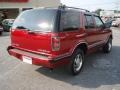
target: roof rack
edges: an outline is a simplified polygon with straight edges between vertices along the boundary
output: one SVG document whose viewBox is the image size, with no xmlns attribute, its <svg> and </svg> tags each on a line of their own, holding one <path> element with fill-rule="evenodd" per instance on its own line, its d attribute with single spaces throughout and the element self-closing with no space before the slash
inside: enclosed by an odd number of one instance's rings
<svg viewBox="0 0 120 90">
<path fill-rule="evenodd" d="M 77 9 L 82 10 L 87 12 L 91 12 L 89 10 L 80 8 L 72 7 L 71 7 L 64 5 L 60 5 L 59 8 L 62 9 L 66 9 L 66 8 L 70 9 L 68 8 L 73 9 Z"/>
</svg>

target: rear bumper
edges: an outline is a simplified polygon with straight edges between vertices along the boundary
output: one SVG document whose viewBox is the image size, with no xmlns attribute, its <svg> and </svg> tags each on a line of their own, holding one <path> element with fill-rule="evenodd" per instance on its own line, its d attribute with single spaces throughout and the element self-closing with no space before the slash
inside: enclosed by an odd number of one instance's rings
<svg viewBox="0 0 120 90">
<path fill-rule="evenodd" d="M 17 49 L 16 49 L 11 46 L 9 46 L 7 50 L 9 54 L 10 55 L 15 57 L 22 61 L 23 61 L 23 56 L 26 56 L 31 58 L 32 60 L 32 64 L 37 65 L 38 65 L 49 68 L 54 68 L 60 66 L 65 65 L 69 63 L 69 59 L 68 58 L 64 58 L 56 61 L 52 59 L 49 59 L 48 56 L 44 56 L 42 55 L 29 52 Z"/>
</svg>

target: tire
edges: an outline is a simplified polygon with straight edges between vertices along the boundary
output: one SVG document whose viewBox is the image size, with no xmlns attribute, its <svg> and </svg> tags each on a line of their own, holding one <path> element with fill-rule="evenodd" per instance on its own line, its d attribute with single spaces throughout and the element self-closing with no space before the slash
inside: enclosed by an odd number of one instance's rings
<svg viewBox="0 0 120 90">
<path fill-rule="evenodd" d="M 68 70 L 70 74 L 75 75 L 79 74 L 82 68 L 84 59 L 84 54 L 82 50 L 80 49 L 76 49 L 71 57 L 71 60 L 68 66 Z"/>
<path fill-rule="evenodd" d="M 109 38 L 108 42 L 104 45 L 103 50 L 104 53 L 110 53 L 112 49 L 112 38 Z"/>
</svg>

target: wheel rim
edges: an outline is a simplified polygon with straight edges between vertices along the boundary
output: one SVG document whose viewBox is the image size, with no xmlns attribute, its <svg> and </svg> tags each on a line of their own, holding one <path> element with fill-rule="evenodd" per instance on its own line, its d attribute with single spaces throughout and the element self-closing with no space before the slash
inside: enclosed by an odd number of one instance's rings
<svg viewBox="0 0 120 90">
<path fill-rule="evenodd" d="M 82 63 L 83 59 L 81 54 L 77 54 L 79 55 L 76 55 L 74 62 L 74 71 L 76 72 L 80 70 L 82 66 L 83 62 Z"/>
</svg>

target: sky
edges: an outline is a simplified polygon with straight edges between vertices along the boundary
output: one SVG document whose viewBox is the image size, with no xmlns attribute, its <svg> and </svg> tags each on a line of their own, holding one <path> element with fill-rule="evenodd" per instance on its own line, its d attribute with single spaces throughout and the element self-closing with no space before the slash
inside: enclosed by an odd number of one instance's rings
<svg viewBox="0 0 120 90">
<path fill-rule="evenodd" d="M 91 11 L 93 11 L 100 8 L 102 9 L 109 10 L 116 10 L 114 9 L 120 10 L 120 0 L 61 0 L 61 3 L 66 4 L 64 5 L 70 6 L 82 8 L 87 9 Z"/>
</svg>

